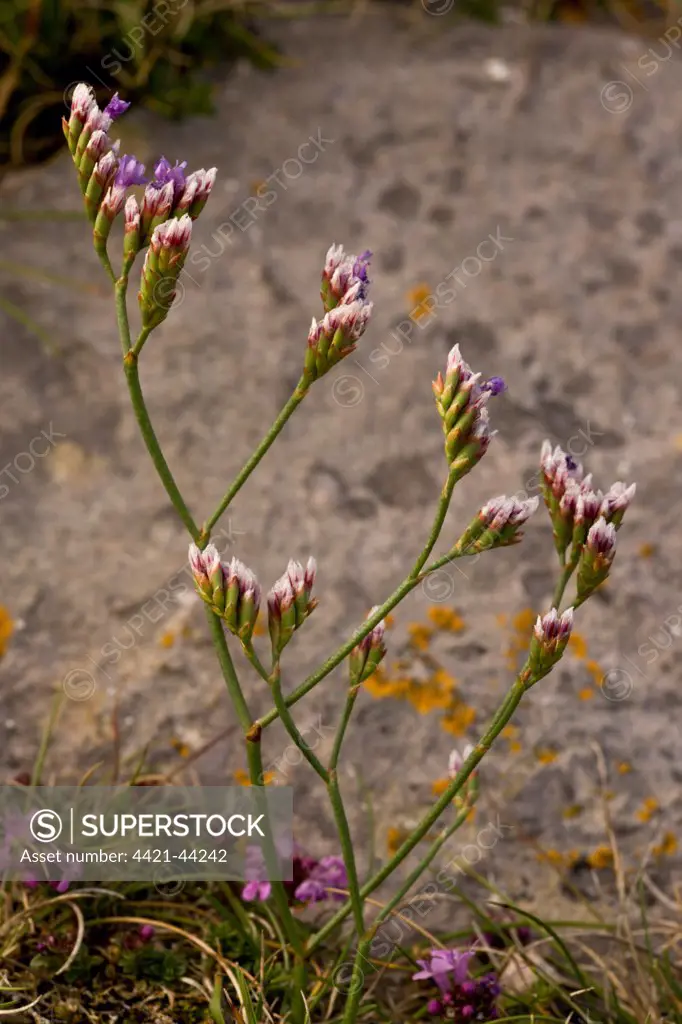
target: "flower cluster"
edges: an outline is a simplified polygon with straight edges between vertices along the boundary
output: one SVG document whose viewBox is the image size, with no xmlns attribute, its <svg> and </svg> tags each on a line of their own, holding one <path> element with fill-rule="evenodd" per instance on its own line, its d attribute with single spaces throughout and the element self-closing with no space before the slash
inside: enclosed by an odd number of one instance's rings
<svg viewBox="0 0 682 1024">
<path fill-rule="evenodd" d="M 560 615 L 557 609 L 553 608 L 543 616 L 538 616 L 533 632 L 529 653 L 528 663 L 534 681 L 547 674 L 551 669 L 561 658 L 570 637 L 573 624 L 574 610 L 571 606 Z"/>
<path fill-rule="evenodd" d="M 370 630 L 370 631 L 353 649 L 349 658 L 350 679 L 353 684 L 361 683 L 373 675 L 386 653 L 386 648 L 384 640 L 386 625 L 383 619 Z M 367 617 L 371 618 L 378 610 L 379 606 L 374 606 Z"/>
<path fill-rule="evenodd" d="M 203 552 L 195 544 L 191 544 L 189 551 L 190 564 L 198 593 L 214 612 L 224 620 L 228 629 L 245 643 L 250 641 L 257 620 L 261 597 L 261 588 L 255 576 L 242 562 L 234 557 L 227 566 L 222 563 L 216 547 L 210 543 Z"/>
<path fill-rule="evenodd" d="M 332 367 L 355 349 L 357 342 L 364 332 L 371 316 L 373 305 L 367 298 L 369 283 L 367 269 L 372 254 L 367 250 L 359 257 L 347 255 L 341 245 L 332 245 L 328 251 L 322 276 L 321 295 L 325 312 L 323 319 L 318 321 L 313 317 L 308 337 L 308 345 L 304 365 L 304 375 L 309 382 L 319 379 Z"/>
<path fill-rule="evenodd" d="M 440 372 L 432 385 L 438 411 L 443 423 L 443 431 L 445 435 L 445 453 L 455 480 L 459 480 L 471 470 L 487 451 L 492 435 L 489 426 L 489 414 L 486 407 L 490 397 L 501 393 L 506 388 L 502 378 L 495 377 L 483 385 L 479 383 L 482 374 L 474 374 L 471 368 L 462 358 L 459 346 L 455 344 L 448 356 L 445 379 Z"/>
<path fill-rule="evenodd" d="M 555 546 L 563 564 L 568 552 L 569 564 L 578 567 L 579 604 L 586 599 L 608 575 L 616 551 L 616 533 L 635 494 L 636 486 L 617 481 L 605 494 L 593 487 L 591 474 L 585 477 L 582 465 L 557 446 L 553 450 L 550 442 L 546 440 L 541 449 L 541 466 L 543 478 L 543 495 L 552 521 Z"/>
<path fill-rule="evenodd" d="M 310 557 L 305 568 L 299 563 L 291 559 L 286 571 L 273 586 L 267 597 L 269 625 L 273 656 L 277 659 L 295 631 L 299 628 L 316 607 L 317 601 L 311 597 L 317 569 L 316 560 Z"/>
<path fill-rule="evenodd" d="M 63 129 L 76 168 L 88 215 L 94 226 L 94 246 L 103 261 L 108 263 L 107 244 L 116 217 L 125 209 L 125 229 L 122 276 L 127 276 L 138 252 L 149 244 L 142 276 L 139 298 L 144 328 L 151 330 L 165 319 L 176 294 L 175 286 L 186 257 L 191 236 L 191 224 L 203 210 L 214 184 L 217 172 L 216 168 L 185 174 L 186 162 L 171 164 L 164 156 L 155 164 L 153 178 L 148 182 L 144 165 L 133 155 L 119 155 L 120 144 L 111 140 L 108 133 L 115 119 L 125 112 L 130 105 L 115 95 L 103 111 L 99 108 L 93 90 L 82 82 L 74 89 L 69 120 L 63 119 Z M 141 206 L 128 188 L 146 184 Z"/>
<path fill-rule="evenodd" d="M 472 521 L 458 541 L 453 550 L 453 555 L 476 554 L 488 549 L 512 545 L 519 542 L 523 536 L 521 528 L 537 509 L 540 500 L 537 496 L 524 500 L 502 495 L 487 502 Z"/>
<path fill-rule="evenodd" d="M 331 889 L 347 890 L 348 880 L 342 857 L 334 856 L 326 856 L 318 860 L 314 858 L 295 853 L 293 857 L 293 881 L 283 883 L 291 899 L 301 903 L 312 904 L 328 899 L 336 901 L 343 901 L 345 897 L 343 893 L 331 892 Z M 260 847 L 248 847 L 246 857 L 246 873 L 247 881 L 242 891 L 242 898 L 246 901 L 266 901 L 272 893 L 272 884 L 267 879 L 267 870 L 264 857 Z"/>
<path fill-rule="evenodd" d="M 475 978 L 469 977 L 470 963 L 475 954 L 473 950 L 436 949 L 430 951 L 428 959 L 417 960 L 420 970 L 413 975 L 413 980 L 428 980 L 434 982 L 439 991 L 439 996 L 428 1001 L 427 1010 L 431 1015 L 445 1017 L 461 1022 L 491 1021 L 499 1016 L 496 1004 L 500 989 L 496 976 L 491 973 Z"/>
</svg>

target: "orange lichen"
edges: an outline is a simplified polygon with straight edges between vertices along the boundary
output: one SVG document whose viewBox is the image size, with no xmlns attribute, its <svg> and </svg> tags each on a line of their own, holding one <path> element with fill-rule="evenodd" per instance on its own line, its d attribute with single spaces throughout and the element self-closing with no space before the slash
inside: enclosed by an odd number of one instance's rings
<svg viewBox="0 0 682 1024">
<path fill-rule="evenodd" d="M 430 286 L 422 282 L 410 290 L 407 294 L 407 300 L 408 304 L 411 308 L 410 316 L 413 320 L 418 321 L 423 317 L 431 312 L 430 306 L 431 304 L 426 301 L 432 297 L 432 290 Z"/>
<path fill-rule="evenodd" d="M 162 634 L 159 640 L 160 646 L 166 648 L 170 648 L 174 646 L 176 639 L 176 635 L 174 631 L 170 630 Z"/>
<path fill-rule="evenodd" d="M 678 842 L 676 837 L 672 831 L 667 831 L 663 837 L 661 843 L 656 845 L 652 848 L 652 852 L 658 857 L 665 856 L 671 856 L 678 850 Z"/>
<path fill-rule="evenodd" d="M 595 691 L 589 688 L 584 688 L 579 691 L 578 696 L 580 700 L 587 701 L 592 700 L 595 695 Z"/>
<path fill-rule="evenodd" d="M 452 780 L 453 779 L 449 778 L 443 778 L 436 780 L 432 783 L 432 794 L 437 797 L 440 797 L 445 791 Z"/>
<path fill-rule="evenodd" d="M 475 721 L 476 717 L 476 713 L 475 709 L 463 703 L 460 703 L 446 713 L 441 720 L 441 727 L 447 732 L 457 737 L 463 736 Z"/>
<path fill-rule="evenodd" d="M 182 758 L 186 758 L 190 755 L 191 751 L 190 747 L 183 741 L 177 738 L 172 738 L 170 741 L 170 745 L 178 754 Z"/>
<path fill-rule="evenodd" d="M 248 788 L 252 784 L 249 775 L 242 769 L 238 769 L 233 772 L 233 777 L 237 784 Z M 276 773 L 272 771 L 266 771 L 263 775 L 262 785 L 269 785 L 276 777 Z"/>
<path fill-rule="evenodd" d="M 556 761 L 559 752 L 552 748 L 541 748 L 536 751 L 536 759 L 541 764 L 550 764 Z"/>
<path fill-rule="evenodd" d="M 589 659 L 585 661 L 585 667 L 590 675 L 591 675 L 596 685 L 600 685 L 605 677 L 605 672 L 602 666 L 595 660 Z"/>
<path fill-rule="evenodd" d="M 399 848 L 407 838 L 409 834 L 407 830 L 393 826 L 388 828 L 386 840 L 387 850 L 389 857 L 396 853 Z"/>
<path fill-rule="evenodd" d="M 535 623 L 537 616 L 535 612 L 530 608 L 526 608 L 515 615 L 512 621 L 514 629 L 519 633 L 528 634 L 532 629 Z"/>
<path fill-rule="evenodd" d="M 387 614 L 384 619 L 384 622 L 386 629 L 390 629 L 395 623 L 395 617 L 391 614 Z"/>
<path fill-rule="evenodd" d="M 649 542 L 645 542 L 640 546 L 638 550 L 638 554 L 641 558 L 646 559 L 652 557 L 655 553 L 657 549 L 655 544 Z"/>
<path fill-rule="evenodd" d="M 427 650 L 433 635 L 433 629 L 422 624 L 413 623 L 408 625 L 409 642 L 412 647 L 419 651 L 423 652 Z"/>
<path fill-rule="evenodd" d="M 508 615 L 505 613 L 498 613 L 495 617 L 498 624 L 502 627 L 506 626 L 508 622 Z"/>
<path fill-rule="evenodd" d="M 653 797 L 647 797 L 644 801 L 642 806 L 635 816 L 640 821 L 645 823 L 651 820 L 652 816 L 659 810 L 660 805 L 657 799 Z"/>
<path fill-rule="evenodd" d="M 14 623 L 6 607 L 0 605 L 0 658 L 4 655 L 6 651 L 8 642 L 14 631 Z"/>
<path fill-rule="evenodd" d="M 427 613 L 429 618 L 437 628 L 453 632 L 461 632 L 466 627 L 463 619 L 455 609 L 432 604 Z"/>
<path fill-rule="evenodd" d="M 626 761 L 621 761 L 617 766 L 617 771 L 621 774 L 626 774 L 632 771 L 632 765 Z"/>
<path fill-rule="evenodd" d="M 606 845 L 601 845 L 589 854 L 586 859 L 590 867 L 597 870 L 609 868 L 613 865 L 614 856 L 611 848 Z"/>
<path fill-rule="evenodd" d="M 587 657 L 588 650 L 586 640 L 578 633 L 572 632 L 568 642 L 568 646 L 577 659 L 583 659 Z"/>
<path fill-rule="evenodd" d="M 378 699 L 404 697 L 409 687 L 411 680 L 407 678 L 389 676 L 381 666 L 364 683 L 366 690 L 373 698 Z"/>
<path fill-rule="evenodd" d="M 405 697 L 420 714 L 426 714 L 433 710 L 449 708 L 452 702 L 452 686 L 436 681 L 435 676 L 423 683 L 416 680 L 410 680 Z"/>
<path fill-rule="evenodd" d="M 537 859 L 542 862 L 547 863 L 555 867 L 565 869 L 570 868 L 579 858 L 579 853 L 575 850 L 565 853 L 552 848 L 537 852 Z"/>
<path fill-rule="evenodd" d="M 565 808 L 562 815 L 564 819 L 569 820 L 575 819 L 577 817 L 582 813 L 584 809 L 582 805 L 578 804 L 573 804 Z"/>
</svg>

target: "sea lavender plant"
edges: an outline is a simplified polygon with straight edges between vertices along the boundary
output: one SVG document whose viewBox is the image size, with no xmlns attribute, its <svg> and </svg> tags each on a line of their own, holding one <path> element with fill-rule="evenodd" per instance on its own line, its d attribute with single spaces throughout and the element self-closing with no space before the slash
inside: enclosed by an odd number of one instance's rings
<svg viewBox="0 0 682 1024">
<path fill-rule="evenodd" d="M 112 283 L 126 381 L 142 438 L 170 501 L 190 536 L 189 561 L 232 705 L 243 734 L 251 784 L 259 788 L 263 783 L 262 735 L 278 718 L 327 791 L 342 855 L 315 860 L 295 855 L 295 883 L 273 881 L 278 852 L 273 846 L 250 856 L 243 899 L 272 901 L 295 965 L 288 1009 L 293 1024 L 306 1019 L 307 964 L 314 952 L 352 916 L 358 946 L 343 1013 L 344 1024 L 357 1020 L 363 993 L 363 969 L 377 931 L 470 813 L 479 791 L 479 764 L 511 718 L 526 693 L 560 661 L 570 636 L 574 613 L 607 579 L 615 556 L 616 536 L 636 488 L 619 482 L 603 495 L 572 457 L 546 441 L 540 455 L 544 495 L 561 567 L 551 608 L 538 615 L 526 660 L 491 722 L 475 744 L 450 757 L 448 785 L 387 863 L 360 880 L 337 767 L 359 690 L 385 656 L 385 616 L 436 571 L 454 560 L 520 542 L 521 528 L 537 509 L 539 499 L 491 498 L 439 558 L 432 555 L 444 527 L 454 488 L 483 458 L 493 438 L 488 405 L 507 389 L 501 376 L 482 381 L 455 344 L 432 386 L 444 437 L 445 477 L 429 537 L 403 581 L 308 678 L 284 695 L 281 664 L 287 646 L 315 609 L 316 562 L 311 556 L 305 566 L 293 559 L 266 595 L 270 645 L 269 656 L 257 653 L 253 634 L 263 592 L 254 572 L 235 557 L 225 565 L 210 538 L 215 526 L 316 382 L 355 350 L 371 319 L 369 251 L 355 258 L 335 243 L 328 251 L 321 274 L 322 316 L 313 319 L 301 360 L 301 377 L 276 420 L 212 512 L 199 525 L 178 487 L 153 428 L 140 383 L 139 362 L 148 338 L 169 315 L 191 241 L 192 225 L 208 201 L 217 173 L 215 168 L 186 173 L 186 161 L 172 163 L 162 155 L 150 176 L 133 154 L 121 156 L 108 131 L 129 106 L 117 97 L 101 112 L 91 89 L 82 83 L 74 91 L 70 117 L 62 123 L 94 234 L 94 247 Z M 415 977 L 434 981 L 440 995 L 429 1002 L 429 1011 L 463 1020 L 493 1019 L 497 989 L 494 977 L 469 978 L 470 952 L 436 950 Z M 346 659 L 349 667 L 347 696 L 328 760 L 324 764 L 300 734 L 290 710 Z M 272 693 L 273 707 L 258 719 L 253 717 L 225 634 L 231 634 Z M 369 898 L 424 840 L 431 845 L 379 913 Z M 316 903 L 324 898 L 340 903 L 336 911 L 305 940 L 291 903 Z M 139 256 L 142 264 L 137 281 L 141 328 L 136 338 L 132 335 L 127 301 L 132 270 Z M 109 251 L 113 223 L 123 216 L 123 239 L 117 271 Z M 577 585 L 574 603 L 562 610 L 564 591 L 577 569 Z M 447 823 L 434 840 L 432 828 L 444 814 Z M 145 186 L 141 199 L 128 190 Z"/>
</svg>

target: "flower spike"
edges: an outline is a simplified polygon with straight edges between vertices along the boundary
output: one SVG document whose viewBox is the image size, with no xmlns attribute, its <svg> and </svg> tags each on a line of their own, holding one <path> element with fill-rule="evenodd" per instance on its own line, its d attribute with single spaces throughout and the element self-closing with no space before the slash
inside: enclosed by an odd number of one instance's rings
<svg viewBox="0 0 682 1024">
<path fill-rule="evenodd" d="M 502 495 L 486 503 L 469 525 L 453 549 L 452 555 L 475 554 L 488 549 L 507 546 L 520 542 L 523 536 L 521 528 L 537 509 L 540 499 L 536 496 L 523 501 Z"/>
<path fill-rule="evenodd" d="M 192 222 L 189 216 L 185 215 L 177 220 L 173 219 L 160 224 L 154 231 L 149 248 L 146 254 L 141 276 L 141 286 L 138 298 L 142 317 L 142 324 L 145 329 L 150 330 L 156 327 L 167 317 L 176 295 L 175 287 L 189 250 L 192 227 Z"/>
<path fill-rule="evenodd" d="M 574 609 L 570 607 L 560 615 L 557 609 L 553 608 L 543 616 L 538 616 L 534 629 L 529 652 L 528 665 L 533 682 L 548 673 L 551 669 L 561 658 L 568 642 L 572 629 L 574 613 Z"/>
<path fill-rule="evenodd" d="M 486 406 L 489 398 L 504 389 L 504 381 L 501 387 L 496 383 L 488 382 L 488 386 L 479 384 L 481 374 L 473 372 L 461 355 L 459 345 L 454 345 L 448 356 L 445 377 L 439 372 L 432 386 L 438 412 L 443 422 L 443 430 L 445 437 L 445 454 L 457 482 L 471 470 L 486 452 L 492 437 L 489 427 L 489 415 Z M 496 382 L 503 379 L 493 378 Z"/>
<path fill-rule="evenodd" d="M 612 523 L 608 523 L 602 515 L 590 528 L 583 548 L 578 566 L 577 581 L 577 605 L 582 604 L 607 578 L 616 553 L 616 526 Z"/>
</svg>

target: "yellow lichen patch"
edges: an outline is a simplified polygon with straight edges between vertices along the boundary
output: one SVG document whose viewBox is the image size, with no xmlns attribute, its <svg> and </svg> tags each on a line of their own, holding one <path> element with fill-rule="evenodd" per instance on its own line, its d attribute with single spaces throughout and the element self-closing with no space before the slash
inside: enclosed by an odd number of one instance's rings
<svg viewBox="0 0 682 1024">
<path fill-rule="evenodd" d="M 537 616 L 535 612 L 530 608 L 526 608 L 514 616 L 513 620 L 513 626 L 516 632 L 524 634 L 530 633 L 535 623 Z"/>
<path fill-rule="evenodd" d="M 433 635 L 433 629 L 422 624 L 414 623 L 408 625 L 409 644 L 415 649 L 423 652 L 427 650 Z"/>
<path fill-rule="evenodd" d="M 383 668 L 379 667 L 364 683 L 366 690 L 373 698 L 377 699 L 405 697 L 411 681 L 408 679 L 400 677 L 391 677 L 385 672 Z"/>
<path fill-rule="evenodd" d="M 567 645 L 577 659 L 583 659 L 587 657 L 588 650 L 586 640 L 578 633 L 572 632 Z"/>
<path fill-rule="evenodd" d="M 617 768 L 618 774 L 627 774 L 632 771 L 632 766 L 628 761 L 623 761 L 618 763 Z"/>
<path fill-rule="evenodd" d="M 455 632 L 461 632 L 466 627 L 463 619 L 456 610 L 452 608 L 448 608 L 438 605 L 432 605 L 429 609 L 427 614 L 430 620 L 439 629 Z"/>
<path fill-rule="evenodd" d="M 645 542 L 639 547 L 638 552 L 639 557 L 646 559 L 651 558 L 655 553 L 657 549 L 655 544 L 649 542 Z"/>
<path fill-rule="evenodd" d="M 445 791 L 452 780 L 451 778 L 443 778 L 434 781 L 432 785 L 432 794 L 437 797 L 440 797 Z"/>
<path fill-rule="evenodd" d="M 424 316 L 431 312 L 427 300 L 431 298 L 432 290 L 428 284 L 422 282 L 410 290 L 407 294 L 407 302 L 411 309 L 410 316 L 413 320 L 418 321 Z"/>
<path fill-rule="evenodd" d="M 506 653 L 507 665 L 510 671 L 515 671 L 517 664 L 518 656 L 526 652 L 533 627 L 537 617 L 531 608 L 526 608 L 515 615 L 512 620 L 512 633 Z"/>
<path fill-rule="evenodd" d="M 395 617 L 391 614 L 387 614 L 384 619 L 384 622 L 386 629 L 390 629 L 395 623 Z"/>
<path fill-rule="evenodd" d="M 0 605 L 0 658 L 4 655 L 6 651 L 8 642 L 14 631 L 14 623 L 8 611 L 5 607 Z"/>
<path fill-rule="evenodd" d="M 177 738 L 173 738 L 170 742 L 171 747 L 177 752 L 180 757 L 186 758 L 190 755 L 191 751 L 190 747 L 183 741 Z"/>
<path fill-rule="evenodd" d="M 437 682 L 434 676 L 425 682 L 420 682 L 414 679 L 410 680 L 405 697 L 420 714 L 426 714 L 433 710 L 449 708 L 452 702 L 452 686 Z"/>
<path fill-rule="evenodd" d="M 665 856 L 671 856 L 678 850 L 678 842 L 676 837 L 672 831 L 667 831 L 663 837 L 661 842 L 652 848 L 652 852 L 658 857 Z"/>
<path fill-rule="evenodd" d="M 649 797 L 644 800 L 642 807 L 636 813 L 636 818 L 640 821 L 645 823 L 651 820 L 653 816 L 659 809 L 660 805 L 657 799 L 653 797 Z"/>
<path fill-rule="evenodd" d="M 438 667 L 433 673 L 431 679 L 433 683 L 451 692 L 457 687 L 457 679 L 449 673 L 442 667 Z"/>
<path fill-rule="evenodd" d="M 251 786 L 251 781 L 249 775 L 242 769 L 236 769 L 233 774 L 233 778 L 237 784 L 246 787 Z M 276 777 L 276 773 L 272 771 L 266 771 L 263 776 L 262 785 L 266 786 L 273 782 Z"/>
<path fill-rule="evenodd" d="M 594 690 L 588 688 L 584 688 L 579 691 L 578 695 L 579 699 L 584 701 L 588 701 L 593 699 L 595 695 Z"/>
<path fill-rule="evenodd" d="M 176 639 L 176 635 L 174 631 L 168 630 L 162 634 L 159 640 L 159 644 L 164 648 L 171 648 L 175 643 Z"/>
<path fill-rule="evenodd" d="M 568 868 L 578 859 L 578 855 L 576 851 L 565 853 L 550 847 L 549 849 L 541 851 L 537 853 L 537 859 L 543 863 L 547 863 L 555 867 L 564 869 Z"/>
<path fill-rule="evenodd" d="M 448 711 L 441 720 L 441 727 L 447 732 L 457 737 L 464 736 L 474 722 L 476 718 L 476 713 L 475 709 L 463 703 L 460 703 Z"/>
<path fill-rule="evenodd" d="M 518 726 L 509 723 L 502 731 L 500 735 L 508 741 L 508 753 L 520 753 L 522 746 L 518 738 L 519 730 Z"/>
<path fill-rule="evenodd" d="M 582 813 L 584 809 L 582 805 L 578 804 L 573 804 L 565 808 L 562 815 L 564 819 L 569 820 L 575 819 L 577 817 Z"/>
<path fill-rule="evenodd" d="M 558 751 L 552 748 L 539 748 L 536 752 L 536 759 L 541 764 L 550 764 L 557 760 L 558 755 Z"/>
<path fill-rule="evenodd" d="M 390 857 L 391 856 L 396 853 L 399 848 L 407 838 L 409 834 L 407 830 L 393 826 L 388 828 L 386 840 L 387 851 Z"/>
<path fill-rule="evenodd" d="M 589 659 L 585 661 L 585 667 L 590 675 L 591 675 L 596 685 L 600 685 L 605 677 L 605 672 L 601 665 L 595 660 Z"/>
<path fill-rule="evenodd" d="M 612 849 L 606 845 L 601 845 L 589 854 L 586 859 L 590 867 L 597 870 L 609 868 L 613 865 L 614 858 Z"/>
</svg>

